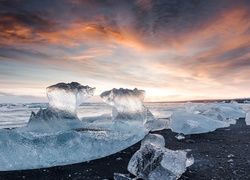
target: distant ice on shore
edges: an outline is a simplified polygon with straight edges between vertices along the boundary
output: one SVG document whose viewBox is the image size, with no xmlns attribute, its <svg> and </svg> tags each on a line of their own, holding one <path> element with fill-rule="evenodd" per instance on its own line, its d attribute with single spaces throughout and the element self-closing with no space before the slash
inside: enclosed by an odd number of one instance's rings
<svg viewBox="0 0 250 180">
<path fill-rule="evenodd" d="M 192 134 L 196 134 L 210 132 L 215 130 L 219 128 L 222 128 L 230 126 L 230 124 L 235 124 L 237 119 L 241 118 L 245 118 L 246 114 L 238 103 L 234 102 L 228 103 L 210 103 L 196 104 L 189 102 L 186 105 L 186 109 L 178 110 L 174 111 L 170 119 L 170 127 L 173 132 L 181 133 L 185 135 Z"/>
</svg>

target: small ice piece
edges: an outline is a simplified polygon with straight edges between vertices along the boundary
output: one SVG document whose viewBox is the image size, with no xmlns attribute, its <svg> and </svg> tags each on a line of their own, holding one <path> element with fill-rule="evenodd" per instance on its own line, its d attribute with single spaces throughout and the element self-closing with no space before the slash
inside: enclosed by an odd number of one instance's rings
<svg viewBox="0 0 250 180">
<path fill-rule="evenodd" d="M 129 175 L 118 173 L 114 173 L 114 180 L 134 180 L 128 176 Z"/>
<path fill-rule="evenodd" d="M 192 165 L 193 163 L 194 165 L 194 158 L 191 154 L 190 157 L 187 158 L 186 163 L 186 167 L 188 167 Z"/>
<path fill-rule="evenodd" d="M 148 121 L 145 125 L 145 126 L 148 130 L 152 132 L 157 131 L 159 131 L 165 129 L 169 129 L 169 127 L 170 119 L 166 118 L 167 119 L 155 119 L 152 121 Z"/>
<path fill-rule="evenodd" d="M 229 153 L 228 158 L 234 158 L 236 156 L 232 154 L 230 154 Z"/>
<path fill-rule="evenodd" d="M 152 143 L 161 147 L 164 147 L 165 145 L 165 138 L 161 135 L 157 134 L 153 134 L 149 133 L 151 134 L 146 135 L 142 141 L 141 142 L 141 146 L 142 146 L 148 143 Z"/>
<path fill-rule="evenodd" d="M 179 140 L 181 140 L 185 139 L 185 136 L 181 133 L 178 134 L 174 137 L 178 139 Z"/>
<path fill-rule="evenodd" d="M 133 155 L 129 162 L 128 167 L 128 171 L 132 174 L 136 176 L 136 178 L 141 178 L 145 180 L 154 180 L 177 179 L 186 171 L 186 167 L 192 165 L 193 161 L 187 158 L 187 152 L 182 150 L 170 150 L 162 146 L 158 146 L 158 145 L 151 142 L 146 142 L 141 144 L 141 146 L 139 150 Z"/>
<path fill-rule="evenodd" d="M 250 125 L 250 110 L 246 115 L 245 122 L 246 120 L 246 125 Z"/>
<path fill-rule="evenodd" d="M 123 158 L 119 157 L 115 159 L 118 161 L 121 161 L 122 159 Z"/>
<path fill-rule="evenodd" d="M 185 110 L 177 110 L 173 112 L 173 113 L 170 120 L 170 127 L 172 131 L 178 133 L 182 133 L 185 135 L 192 134 L 196 134 L 209 132 L 213 131 L 218 128 L 228 127 L 231 124 L 226 122 L 214 120 L 209 118 L 202 115 L 190 113 Z"/>
</svg>

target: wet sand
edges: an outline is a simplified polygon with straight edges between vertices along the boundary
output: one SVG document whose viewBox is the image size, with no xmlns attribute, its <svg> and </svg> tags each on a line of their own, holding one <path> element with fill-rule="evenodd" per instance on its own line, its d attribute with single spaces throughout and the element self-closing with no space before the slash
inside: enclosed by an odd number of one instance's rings
<svg viewBox="0 0 250 180">
<path fill-rule="evenodd" d="M 177 135 L 170 130 L 166 130 L 155 132 L 153 132 L 164 136 L 166 141 L 166 147 L 173 150 L 184 149 L 191 149 L 195 161 L 193 165 L 187 169 L 180 179 L 182 180 L 189 179 L 199 180 L 222 179 L 228 180 L 229 179 L 250 180 L 250 126 L 246 126 L 244 119 L 239 119 L 236 124 L 226 128 L 217 129 L 216 131 L 208 133 L 193 135 L 183 140 L 179 141 L 173 136 Z M 56 167 L 42 169 L 18 171 L 14 171 L 0 172 L 0 180 L 17 179 L 35 179 L 39 180 L 62 179 L 80 179 L 87 180 L 104 179 L 113 180 L 113 173 L 118 172 L 118 173 L 129 174 L 126 168 L 131 157 L 140 147 L 140 143 L 138 143 L 120 152 L 110 156 L 100 159 L 88 162 Z"/>
</svg>

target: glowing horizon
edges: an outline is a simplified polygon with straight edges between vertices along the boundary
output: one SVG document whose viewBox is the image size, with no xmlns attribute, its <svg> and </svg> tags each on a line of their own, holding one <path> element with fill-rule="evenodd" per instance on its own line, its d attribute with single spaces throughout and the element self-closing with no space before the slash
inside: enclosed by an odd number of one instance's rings
<svg viewBox="0 0 250 180">
<path fill-rule="evenodd" d="M 96 96 L 102 92 L 114 88 L 136 88 L 145 90 L 147 95 L 145 101 L 177 101 L 184 100 L 246 98 L 250 96 L 250 3 L 246 0 L 226 0 L 216 1 L 210 0 L 194 1 L 132 0 L 115 1 L 111 0 L 77 0 L 69 1 L 65 0 L 41 1 L 28 0 L 18 1 L 12 1 L 2 0 L 0 4 L 0 79 L 1 86 L 0 93 L 0 103 L 11 102 L 31 102 L 46 101 L 46 87 L 61 82 L 68 83 L 74 81 L 97 88 Z"/>
</svg>

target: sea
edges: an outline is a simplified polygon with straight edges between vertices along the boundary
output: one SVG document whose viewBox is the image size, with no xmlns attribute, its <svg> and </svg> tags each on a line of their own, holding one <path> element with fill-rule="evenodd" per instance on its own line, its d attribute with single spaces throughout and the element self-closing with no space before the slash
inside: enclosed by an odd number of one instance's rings
<svg viewBox="0 0 250 180">
<path fill-rule="evenodd" d="M 6 103 L 2 103 L 0 106 L 0 128 L 8 128 L 25 127 L 28 122 L 32 111 L 36 114 L 40 108 L 46 109 L 49 103 L 23 103 L 25 104 L 20 103 L 16 104 Z M 111 114 L 112 110 L 112 106 L 109 105 L 103 102 L 85 102 L 80 105 L 77 111 L 77 114 L 80 120 L 84 121 L 84 118 L 92 117 L 96 117 L 104 115 Z M 186 103 L 155 103 L 149 102 L 144 104 L 153 114 L 157 119 L 165 118 L 169 118 L 174 111 L 178 109 L 185 109 Z M 239 106 L 246 112 L 250 110 L 250 103 L 240 103 Z"/>
</svg>

